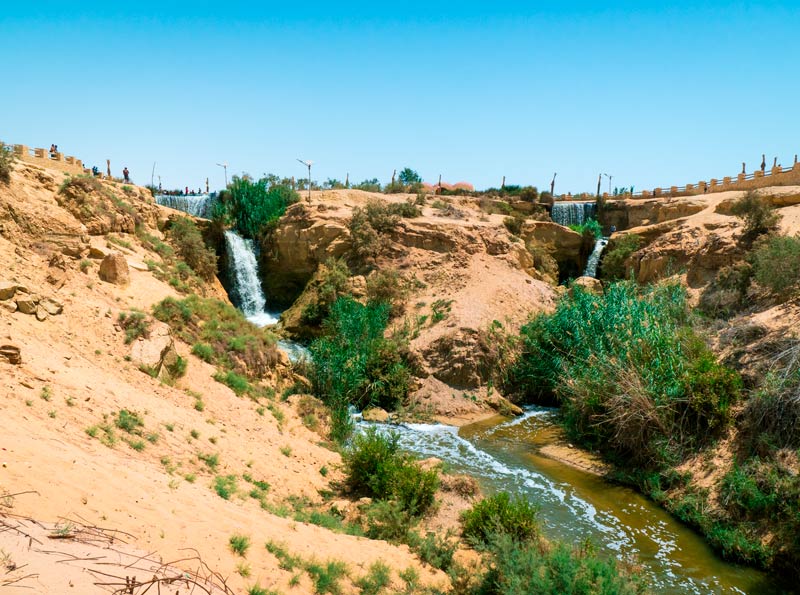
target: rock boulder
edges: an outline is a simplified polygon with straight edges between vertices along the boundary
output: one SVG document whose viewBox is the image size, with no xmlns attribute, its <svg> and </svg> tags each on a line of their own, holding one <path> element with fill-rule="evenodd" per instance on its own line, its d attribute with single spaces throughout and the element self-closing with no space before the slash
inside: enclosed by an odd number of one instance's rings
<svg viewBox="0 0 800 595">
<path fill-rule="evenodd" d="M 118 253 L 113 253 L 108 255 L 102 260 L 99 271 L 99 276 L 101 280 L 111 283 L 123 286 L 127 286 L 130 282 L 130 274 L 128 264 L 124 256 Z"/>
</svg>

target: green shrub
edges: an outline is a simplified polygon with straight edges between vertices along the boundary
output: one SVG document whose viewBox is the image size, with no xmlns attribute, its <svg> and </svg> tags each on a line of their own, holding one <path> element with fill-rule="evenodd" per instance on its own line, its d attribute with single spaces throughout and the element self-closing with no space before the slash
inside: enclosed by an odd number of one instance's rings
<svg viewBox="0 0 800 595">
<path fill-rule="evenodd" d="M 307 324 L 318 325 L 329 315 L 330 307 L 340 296 L 345 295 L 350 275 L 350 270 L 344 260 L 330 258 L 319 268 L 315 288 L 315 299 L 304 307 L 302 314 L 302 321 Z"/>
<path fill-rule="evenodd" d="M 781 299 L 787 299 L 795 296 L 800 288 L 800 237 L 779 236 L 773 235 L 758 244 L 751 256 L 754 278 L 759 285 L 768 289 Z"/>
<path fill-rule="evenodd" d="M 244 558 L 250 546 L 250 538 L 246 536 L 238 534 L 230 536 L 229 545 L 232 552 Z"/>
<path fill-rule="evenodd" d="M 757 191 L 751 190 L 731 206 L 731 214 L 743 220 L 743 234 L 741 240 L 742 244 L 748 247 L 752 245 L 759 236 L 770 233 L 777 229 L 780 218 L 768 201 L 761 198 Z"/>
<path fill-rule="evenodd" d="M 774 481 L 758 481 L 757 476 L 752 472 L 754 468 L 742 467 L 736 464 L 723 478 L 720 488 L 720 502 L 725 506 L 726 510 L 738 518 L 750 519 L 764 515 L 772 510 L 776 505 L 776 495 L 773 490 L 769 489 Z"/>
<path fill-rule="evenodd" d="M 210 470 L 215 471 L 219 464 L 219 454 L 209 454 L 201 453 L 197 455 L 198 459 L 204 462 L 208 466 Z M 192 429 L 192 437 L 196 439 L 199 437 L 199 433 Z"/>
<path fill-rule="evenodd" d="M 2 143 L 0 143 L 0 183 L 7 184 L 10 182 L 10 176 L 15 159 L 13 152 L 13 148 Z"/>
<path fill-rule="evenodd" d="M 406 543 L 416 520 L 408 512 L 403 509 L 398 501 L 377 500 L 370 505 L 366 512 L 366 523 L 367 527 L 366 534 L 370 539 L 384 540 L 393 543 Z"/>
<path fill-rule="evenodd" d="M 502 533 L 517 541 L 525 541 L 535 539 L 539 533 L 538 523 L 536 519 L 538 508 L 523 497 L 511 497 L 507 492 L 502 492 L 475 503 L 472 508 L 464 512 L 461 518 L 463 535 L 475 543 L 486 544 L 490 541 L 492 535 Z"/>
<path fill-rule="evenodd" d="M 503 534 L 490 537 L 490 564 L 488 572 L 481 578 L 481 584 L 476 591 L 482 595 L 507 595 L 538 594 L 561 595 L 632 595 L 646 592 L 646 585 L 640 577 L 622 575 L 614 560 L 601 558 L 593 554 L 589 548 L 571 548 L 563 544 L 548 547 L 540 544 L 521 543 Z"/>
<path fill-rule="evenodd" d="M 422 538 L 417 532 L 409 532 L 407 541 L 412 550 L 418 555 L 421 561 L 445 572 L 449 571 L 453 565 L 455 552 L 458 550 L 458 542 L 447 535 L 441 537 L 434 532 L 430 531 Z"/>
<path fill-rule="evenodd" d="M 275 176 L 267 176 L 257 181 L 251 180 L 248 176 L 241 177 L 235 176 L 225 192 L 220 194 L 220 200 L 215 204 L 214 220 L 220 223 L 234 225 L 238 232 L 245 237 L 254 239 L 259 238 L 277 224 L 278 219 L 284 214 L 288 206 L 299 200 L 299 195 Z"/>
<path fill-rule="evenodd" d="M 389 567 L 381 561 L 376 561 L 371 565 L 367 574 L 361 578 L 355 581 L 356 586 L 360 589 L 362 595 L 377 595 L 391 584 L 391 572 Z"/>
<path fill-rule="evenodd" d="M 231 496 L 236 493 L 237 485 L 236 477 L 233 475 L 229 475 L 225 476 L 216 476 L 213 483 L 213 489 L 220 497 L 226 500 L 229 500 Z"/>
<path fill-rule="evenodd" d="M 352 186 L 355 189 L 361 190 L 369 192 L 381 192 L 381 184 L 377 178 L 373 178 L 361 182 Z"/>
<path fill-rule="evenodd" d="M 192 353 L 204 361 L 208 362 L 212 362 L 214 357 L 214 351 L 212 347 L 205 343 L 199 342 L 192 345 Z"/>
<path fill-rule="evenodd" d="M 382 269 L 374 272 L 367 277 L 366 284 L 367 301 L 389 304 L 391 315 L 398 315 L 401 313 L 406 294 L 406 288 L 402 277 L 396 269 Z"/>
<path fill-rule="evenodd" d="M 174 361 L 166 366 L 167 371 L 172 379 L 182 378 L 186 373 L 188 365 L 188 361 L 181 356 L 177 356 Z"/>
<path fill-rule="evenodd" d="M 141 434 L 140 428 L 144 427 L 144 422 L 139 414 L 135 412 L 123 409 L 118 412 L 115 422 L 116 427 L 128 433 L 137 434 Z"/>
<path fill-rule="evenodd" d="M 230 370 L 224 373 L 216 373 L 212 376 L 215 380 L 229 387 L 239 396 L 251 391 L 252 387 L 246 378 Z"/>
<path fill-rule="evenodd" d="M 515 212 L 511 215 L 504 218 L 503 223 L 506 228 L 512 235 L 519 236 L 521 233 L 522 227 L 526 220 L 526 218 L 523 214 Z"/>
<path fill-rule="evenodd" d="M 175 246 L 178 255 L 198 276 L 207 281 L 211 280 L 217 275 L 217 257 L 215 251 L 205 245 L 201 234 L 193 220 L 187 217 L 178 217 L 171 220 L 171 224 L 168 231 L 169 238 Z"/>
<path fill-rule="evenodd" d="M 602 227 L 598 221 L 590 218 L 586 220 L 583 224 L 578 224 L 570 225 L 569 228 L 585 236 L 589 237 L 593 242 L 603 237 L 602 231 Z"/>
<path fill-rule="evenodd" d="M 539 316 L 521 329 L 522 352 L 510 373 L 512 386 L 525 397 L 541 402 L 560 402 L 564 427 L 575 440 L 615 455 L 628 464 L 647 467 L 673 463 L 683 449 L 696 446 L 724 430 L 729 419 L 731 406 L 739 396 L 741 384 L 736 374 L 718 365 L 706 347 L 685 325 L 687 313 L 684 290 L 676 285 L 665 285 L 639 290 L 631 281 L 610 284 L 601 297 L 577 289 L 561 299 L 554 313 Z"/>
<path fill-rule="evenodd" d="M 129 344 L 140 337 L 149 338 L 150 324 L 145 313 L 137 310 L 126 313 L 121 311 L 118 317 L 118 323 L 121 328 L 125 330 L 125 343 Z"/>
<path fill-rule="evenodd" d="M 439 482 L 437 469 L 423 470 L 411 456 L 399 451 L 398 436 L 392 433 L 387 435 L 379 432 L 374 428 L 368 428 L 366 432 L 355 437 L 343 456 L 346 485 L 352 492 L 381 500 L 391 500 L 397 502 L 401 510 L 412 516 L 421 516 L 433 505 Z"/>
<path fill-rule="evenodd" d="M 602 259 L 601 264 L 601 275 L 602 279 L 611 281 L 616 280 L 625 279 L 631 276 L 632 268 L 625 265 L 630 256 L 640 248 L 642 243 L 642 238 L 635 234 L 624 234 L 611 239 Z"/>
<path fill-rule="evenodd" d="M 335 411 L 345 409 L 351 404 L 361 409 L 374 404 L 392 411 L 402 402 L 409 390 L 410 374 L 403 357 L 404 345 L 399 340 L 383 338 L 388 319 L 388 305 L 371 303 L 365 306 L 349 298 L 339 298 L 332 306 L 330 315 L 323 325 L 324 336 L 312 343 L 310 348 L 313 364 L 311 376 L 315 394 Z"/>
<path fill-rule="evenodd" d="M 753 276 L 753 268 L 749 263 L 741 262 L 733 265 L 721 268 L 717 273 L 713 282 L 706 287 L 701 295 L 699 304 L 700 310 L 708 316 L 726 318 L 732 316 L 748 305 L 747 300 L 747 292 Z"/>
<path fill-rule="evenodd" d="M 310 563 L 306 568 L 314 583 L 314 588 L 317 595 L 331 594 L 332 595 L 340 595 L 341 591 L 340 581 L 346 575 L 347 571 L 346 566 L 341 561 L 330 561 L 324 564 Z"/>
<path fill-rule="evenodd" d="M 731 408 L 741 397 L 742 381 L 738 373 L 719 364 L 712 353 L 703 347 L 697 347 L 698 353 L 687 366 L 682 385 L 682 392 L 688 400 L 688 405 L 682 409 L 683 416 L 681 427 L 689 430 L 699 443 L 708 438 L 718 435 L 719 431 L 727 427 L 731 419 Z"/>
</svg>

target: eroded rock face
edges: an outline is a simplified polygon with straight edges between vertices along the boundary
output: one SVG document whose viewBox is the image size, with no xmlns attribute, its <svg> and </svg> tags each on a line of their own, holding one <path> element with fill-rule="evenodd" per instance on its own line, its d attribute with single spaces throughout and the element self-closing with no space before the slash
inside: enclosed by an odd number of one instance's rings
<svg viewBox="0 0 800 595">
<path fill-rule="evenodd" d="M 127 286 L 130 282 L 130 274 L 128 264 L 124 256 L 118 253 L 113 253 L 106 256 L 101 262 L 99 270 L 99 276 L 101 280 L 118 285 Z"/>
<path fill-rule="evenodd" d="M 482 348 L 478 331 L 470 328 L 461 328 L 446 334 L 426 347 L 424 351 L 420 353 L 420 360 L 428 367 L 435 378 L 451 386 L 461 389 L 479 388 L 487 379 L 486 371 L 482 369 Z"/>
<path fill-rule="evenodd" d="M 613 226 L 619 231 L 635 227 L 651 225 L 688 217 L 703 210 L 709 206 L 705 197 L 700 196 L 688 198 L 661 198 L 646 200 L 627 200 L 607 201 L 600 216 L 601 222 L 608 227 Z"/>
<path fill-rule="evenodd" d="M 591 248 L 590 243 L 582 235 L 568 228 L 552 222 L 542 221 L 527 221 L 523 226 L 520 234 L 526 245 L 537 246 L 547 251 L 557 261 L 562 276 L 581 271 L 585 268 L 585 263 Z"/>
<path fill-rule="evenodd" d="M 709 231 L 698 227 L 680 227 L 658 237 L 635 254 L 632 262 L 637 280 L 641 283 L 650 282 L 685 271 L 687 283 L 690 287 L 701 287 L 711 282 L 720 268 L 730 265 L 743 257 L 741 249 L 731 236 Z"/>
<path fill-rule="evenodd" d="M 295 204 L 289 208 L 271 238 L 271 252 L 263 257 L 261 263 L 265 288 L 271 299 L 281 305 L 288 306 L 300 293 L 315 273 L 319 264 L 323 263 L 329 258 L 339 258 L 350 249 L 350 234 L 344 222 L 315 217 L 305 204 Z"/>
<path fill-rule="evenodd" d="M 5 345 L 0 345 L 0 359 L 4 360 L 13 365 L 18 365 L 22 363 L 21 352 L 20 348 L 14 345 L 7 344 Z"/>
</svg>

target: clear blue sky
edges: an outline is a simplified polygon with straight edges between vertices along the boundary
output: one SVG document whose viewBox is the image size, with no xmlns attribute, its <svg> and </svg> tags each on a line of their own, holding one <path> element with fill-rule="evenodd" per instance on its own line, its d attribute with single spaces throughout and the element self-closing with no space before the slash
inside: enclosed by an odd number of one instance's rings
<svg viewBox="0 0 800 595">
<path fill-rule="evenodd" d="M 212 187 L 223 186 L 222 160 L 230 163 L 229 173 L 304 175 L 296 157 L 314 160 L 314 178 L 389 179 L 394 168 L 413 167 L 427 180 L 469 181 L 480 187 L 510 183 L 546 186 L 557 170 L 557 192 L 594 190 L 599 171 L 614 175 L 613 184 L 642 188 L 690 182 L 737 173 L 745 160 L 752 171 L 765 153 L 787 166 L 800 149 L 800 9 L 797 2 L 672 2 L 669 8 L 641 2 L 394 2 L 203 2 L 109 2 L 4 2 L 0 14 L 0 38 L 3 46 L 0 91 L 0 140 L 44 147 L 56 142 L 61 150 L 102 167 L 108 157 L 117 176 L 126 165 L 137 183 L 149 183 L 153 161 L 165 187 L 199 187 L 209 175 Z"/>
</svg>

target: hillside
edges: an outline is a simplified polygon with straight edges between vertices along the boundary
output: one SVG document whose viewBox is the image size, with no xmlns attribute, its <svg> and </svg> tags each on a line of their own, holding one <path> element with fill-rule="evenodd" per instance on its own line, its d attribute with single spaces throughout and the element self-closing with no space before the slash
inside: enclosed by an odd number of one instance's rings
<svg viewBox="0 0 800 595">
<path fill-rule="evenodd" d="M 396 573 L 411 566 L 418 569 L 422 583 L 447 584 L 445 575 L 426 566 L 406 547 L 335 532 L 291 518 L 296 508 L 331 507 L 319 496 L 339 479 L 339 455 L 326 447 L 321 436 L 305 427 L 295 406 L 300 398 L 256 400 L 240 397 L 212 377 L 217 369 L 192 354 L 190 346 L 171 336 L 163 324 L 151 320 L 150 338 L 138 337 L 127 344 L 120 313 L 150 312 L 152 305 L 167 297 L 182 297 L 176 289 L 192 283 L 204 295 L 227 299 L 217 280 L 175 282 L 176 270 L 150 248 L 165 237 L 158 229 L 171 213 L 155 205 L 146 190 L 105 181 L 78 191 L 58 192 L 66 177 L 61 173 L 17 163 L 8 186 L 0 186 L 0 296 L 3 352 L 20 356 L 0 359 L 2 458 L 0 487 L 6 495 L 0 515 L 6 527 L 28 517 L 36 523 L 20 530 L 34 540 L 4 530 L 0 542 L 7 566 L 19 568 L 3 577 L 36 592 L 109 592 L 96 584 L 109 576 L 151 578 L 153 563 L 141 563 L 133 569 L 104 565 L 121 552 L 146 551 L 155 564 L 174 562 L 182 571 L 219 574 L 213 581 L 238 593 L 256 583 L 265 588 L 302 593 L 314 592 L 308 575 L 281 569 L 281 562 L 263 546 L 267 540 L 285 544 L 286 551 L 306 559 L 342 561 L 354 581 L 379 559 L 391 565 L 394 583 L 402 584 Z M 66 542 L 48 537 L 75 534 L 99 557 L 55 566 L 47 552 Z M 129 270 L 129 285 L 102 281 L 98 275 L 101 259 L 110 253 L 121 255 Z M 263 385 L 267 394 L 295 381 L 286 357 L 281 355 Z M 186 364 L 185 376 L 175 379 L 159 371 L 171 344 Z M 252 544 L 245 560 L 232 552 L 228 542 L 235 533 L 250 537 Z M 212 486 L 231 476 L 235 478 L 224 500 Z"/>
</svg>

